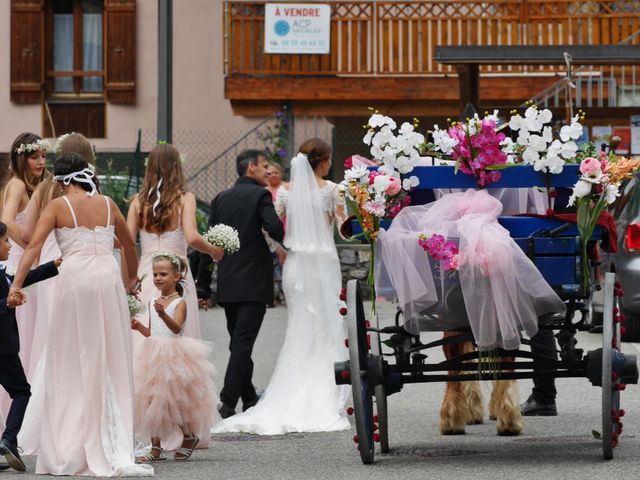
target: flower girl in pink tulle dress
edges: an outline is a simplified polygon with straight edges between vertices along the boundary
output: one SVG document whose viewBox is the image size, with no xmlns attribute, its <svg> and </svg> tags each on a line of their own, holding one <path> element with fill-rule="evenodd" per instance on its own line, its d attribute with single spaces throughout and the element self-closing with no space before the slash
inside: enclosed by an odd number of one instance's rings
<svg viewBox="0 0 640 480">
<path fill-rule="evenodd" d="M 180 430 L 184 436 L 182 446 L 175 451 L 174 459 L 180 461 L 187 460 L 200 441 L 195 432 L 209 431 L 217 419 L 216 406 L 218 402 L 213 381 L 214 367 L 208 360 L 211 346 L 200 340 L 182 336 L 187 316 L 187 304 L 182 297 L 183 289 L 180 283 L 186 271 L 184 261 L 171 252 L 159 252 L 154 255 L 152 264 L 154 285 L 160 292 L 160 297 L 148 305 L 149 327 L 144 325 L 136 319 L 132 319 L 131 326 L 145 337 L 142 345 L 135 353 L 135 388 L 136 392 L 135 409 L 136 420 L 135 433 L 138 438 L 151 438 L 151 451 L 136 460 L 141 463 L 164 460 L 161 442 Z"/>
</svg>

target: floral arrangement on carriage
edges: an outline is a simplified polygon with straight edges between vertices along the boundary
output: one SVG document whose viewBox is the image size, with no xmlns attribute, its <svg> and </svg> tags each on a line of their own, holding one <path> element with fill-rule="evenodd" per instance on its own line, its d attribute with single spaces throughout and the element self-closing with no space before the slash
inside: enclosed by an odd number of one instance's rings
<svg viewBox="0 0 640 480">
<path fill-rule="evenodd" d="M 424 136 L 416 131 L 419 122 L 415 118 L 413 123 L 406 122 L 401 124 L 399 130 L 396 121 L 372 109 L 373 113 L 364 127 L 368 131 L 362 141 L 370 147 L 370 152 L 378 169 L 370 170 L 363 161 L 356 164 L 349 159 L 344 179 L 340 184 L 341 192 L 349 209 L 355 216 L 362 231 L 353 237 L 366 241 L 371 247 L 371 259 L 367 282 L 372 291 L 375 311 L 375 285 L 374 276 L 375 244 L 380 228 L 380 223 L 383 218 L 394 218 L 402 208 L 410 203 L 409 191 L 419 184 L 416 176 L 408 176 L 417 164 L 425 141 Z"/>
<path fill-rule="evenodd" d="M 640 169 L 640 159 L 629 159 L 612 153 L 608 154 L 602 152 L 596 157 L 585 157 L 580 164 L 580 177 L 573 188 L 573 192 L 569 200 L 569 206 L 577 206 L 577 226 L 580 232 L 581 254 L 583 259 L 581 272 L 583 287 L 590 283 L 590 269 L 587 261 L 588 251 L 588 243 L 603 212 L 614 203 L 620 194 L 619 189 L 623 181 L 629 178 Z"/>
</svg>

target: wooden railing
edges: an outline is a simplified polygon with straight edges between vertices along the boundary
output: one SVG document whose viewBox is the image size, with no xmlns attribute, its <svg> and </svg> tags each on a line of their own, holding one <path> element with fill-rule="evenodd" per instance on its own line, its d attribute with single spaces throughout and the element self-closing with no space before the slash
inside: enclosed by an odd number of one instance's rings
<svg viewBox="0 0 640 480">
<path fill-rule="evenodd" d="M 429 0 L 397 1 L 367 0 L 308 2 L 331 4 L 331 53 L 326 55 L 280 55 L 264 53 L 264 1 L 225 0 L 225 74 L 286 75 L 440 75 L 454 73 L 453 67 L 439 64 L 433 57 L 437 45 L 517 45 L 592 44 L 619 44 L 640 30 L 640 1 L 604 0 Z M 555 71 L 558 67 L 486 66 L 481 71 L 489 73 L 510 73 Z M 640 45 L 640 37 L 634 36 L 632 43 Z"/>
</svg>

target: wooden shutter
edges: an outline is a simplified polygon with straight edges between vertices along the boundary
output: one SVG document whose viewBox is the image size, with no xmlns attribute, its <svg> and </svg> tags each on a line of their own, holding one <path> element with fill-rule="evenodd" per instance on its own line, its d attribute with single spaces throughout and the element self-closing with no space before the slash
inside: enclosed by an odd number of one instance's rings
<svg viewBox="0 0 640 480">
<path fill-rule="evenodd" d="M 43 0 L 11 0 L 11 40 L 10 78 L 11 92 L 10 98 L 12 102 L 24 104 L 41 103 L 44 78 L 43 56 L 44 34 L 44 23 Z"/>
<path fill-rule="evenodd" d="M 106 72 L 105 86 L 107 101 L 112 103 L 133 104 L 136 100 L 136 0 L 105 0 L 105 36 L 106 40 L 105 51 L 105 68 Z"/>
</svg>

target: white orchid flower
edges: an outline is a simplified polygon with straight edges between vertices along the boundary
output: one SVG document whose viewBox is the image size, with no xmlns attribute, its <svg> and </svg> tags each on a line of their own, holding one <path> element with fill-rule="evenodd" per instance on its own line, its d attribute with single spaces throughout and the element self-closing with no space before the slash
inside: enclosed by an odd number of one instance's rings
<svg viewBox="0 0 640 480">
<path fill-rule="evenodd" d="M 568 141 L 562 145 L 561 154 L 564 159 L 568 160 L 572 159 L 576 156 L 578 148 L 578 147 L 575 142 L 571 141 Z"/>
<path fill-rule="evenodd" d="M 543 110 L 539 112 L 538 117 L 539 121 L 540 121 L 544 124 L 551 122 L 552 118 L 552 112 L 548 109 L 543 109 Z"/>
<path fill-rule="evenodd" d="M 407 135 L 414 131 L 414 129 L 413 125 L 407 122 L 404 122 L 401 126 L 399 131 L 400 131 L 401 134 L 406 135 Z"/>
<path fill-rule="evenodd" d="M 375 133 L 375 131 L 371 130 L 369 130 L 363 139 L 363 143 L 364 143 L 367 145 L 371 145 L 371 142 L 373 137 Z"/>
<path fill-rule="evenodd" d="M 524 146 L 528 145 L 528 142 L 530 134 L 529 131 L 524 128 L 520 130 L 516 143 L 517 143 Z"/>
<path fill-rule="evenodd" d="M 544 152 L 547 148 L 547 143 L 542 136 L 533 134 L 535 135 L 529 135 L 528 144 L 529 147 L 537 152 Z"/>
<path fill-rule="evenodd" d="M 419 180 L 417 176 L 412 176 L 408 178 L 403 179 L 402 186 L 404 190 L 408 191 L 418 186 L 419 184 Z"/>
<path fill-rule="evenodd" d="M 524 151 L 522 155 L 523 161 L 526 164 L 535 164 L 540 161 L 540 156 L 538 152 L 532 148 L 528 147 L 524 150 Z"/>
<path fill-rule="evenodd" d="M 550 126 L 545 126 L 543 129 L 542 133 L 542 137 L 547 143 L 551 143 L 553 140 L 553 134 L 552 127 Z"/>
<path fill-rule="evenodd" d="M 396 163 L 397 169 L 401 174 L 405 174 L 410 172 L 412 171 L 414 167 L 414 163 L 409 157 L 403 156 L 398 156 L 397 159 Z"/>
<path fill-rule="evenodd" d="M 510 129 L 514 131 L 518 131 L 522 129 L 524 126 L 524 120 L 521 115 L 517 114 L 511 117 L 509 121 L 509 125 Z"/>
</svg>

